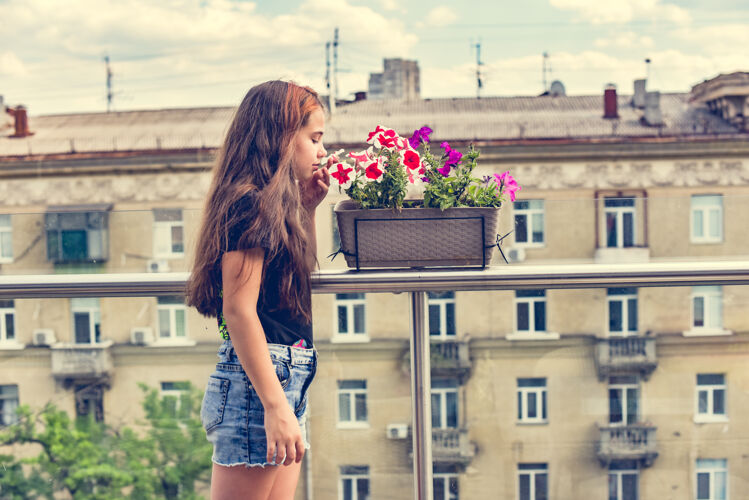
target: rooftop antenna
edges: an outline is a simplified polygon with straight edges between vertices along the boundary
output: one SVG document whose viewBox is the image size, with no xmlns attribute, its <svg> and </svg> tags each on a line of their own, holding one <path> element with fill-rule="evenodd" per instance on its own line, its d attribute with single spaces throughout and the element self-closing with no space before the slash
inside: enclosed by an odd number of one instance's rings
<svg viewBox="0 0 749 500">
<path fill-rule="evenodd" d="M 481 42 L 479 38 L 479 41 L 472 47 L 476 49 L 476 74 L 477 94 L 477 98 L 480 99 L 481 95 L 481 91 L 483 87 L 483 83 L 481 69 L 483 65 L 480 54 L 481 50 Z"/>
<path fill-rule="evenodd" d="M 328 104 L 331 115 L 335 108 L 335 104 L 333 98 L 331 90 L 331 70 L 330 51 L 332 43 L 333 42 L 327 41 L 325 45 L 326 57 L 326 71 L 325 76 L 326 86 L 328 97 Z"/>
<path fill-rule="evenodd" d="M 646 81 L 649 81 L 650 79 L 650 68 L 651 60 L 650 58 L 646 58 L 644 61 L 646 66 Z"/>
<path fill-rule="evenodd" d="M 332 110 L 336 109 L 335 108 L 335 104 L 337 100 L 339 87 L 338 84 L 338 41 L 339 29 L 337 26 L 334 31 L 333 50 L 333 88 L 332 103 L 333 101 Z"/>
<path fill-rule="evenodd" d="M 112 80 L 113 74 L 111 70 L 110 63 L 110 59 L 108 54 L 105 53 L 104 60 L 106 67 L 106 80 L 107 90 L 106 94 L 107 102 L 107 113 L 111 112 L 113 98 L 114 94 L 112 88 Z"/>
<path fill-rule="evenodd" d="M 548 83 L 547 74 L 550 75 L 551 69 L 549 62 L 549 56 L 548 52 L 543 52 L 542 76 L 543 84 L 543 93 L 545 93 L 549 90 Z"/>
</svg>

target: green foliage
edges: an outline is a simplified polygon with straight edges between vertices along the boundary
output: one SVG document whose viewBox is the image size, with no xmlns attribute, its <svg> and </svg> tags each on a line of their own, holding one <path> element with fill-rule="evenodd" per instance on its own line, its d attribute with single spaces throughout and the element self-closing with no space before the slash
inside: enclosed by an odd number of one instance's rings
<svg viewBox="0 0 749 500">
<path fill-rule="evenodd" d="M 212 447 L 206 440 L 199 416 L 202 393 L 190 385 L 177 405 L 175 397 L 161 397 L 156 389 L 141 385 L 144 395 L 143 406 L 146 417 L 140 433 L 126 427 L 116 430 L 88 418 L 71 420 L 67 413 L 49 404 L 35 414 L 26 406 L 19 407 L 18 423 L 0 429 L 0 445 L 37 445 L 41 450 L 38 455 L 23 459 L 8 455 L 0 456 L 4 466 L 0 471 L 0 499 L 40 498 L 52 499 L 57 494 L 66 493 L 76 499 L 89 500 L 112 500 L 130 498 L 149 499 L 198 499 L 195 489 L 197 483 L 208 483 L 210 476 Z"/>
</svg>

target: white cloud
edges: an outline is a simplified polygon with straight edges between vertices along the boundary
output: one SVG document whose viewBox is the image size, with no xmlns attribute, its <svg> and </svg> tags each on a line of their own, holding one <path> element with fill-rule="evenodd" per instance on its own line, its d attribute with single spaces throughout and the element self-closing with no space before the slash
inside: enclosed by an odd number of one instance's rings
<svg viewBox="0 0 749 500">
<path fill-rule="evenodd" d="M 551 5 L 557 8 L 576 12 L 585 20 L 595 24 L 618 23 L 626 23 L 640 19 L 667 21 L 682 25 L 690 22 L 691 18 L 688 12 L 680 7 L 672 4 L 661 4 L 659 0 L 621 0 L 611 1 L 589 0 L 549 0 Z"/>
<path fill-rule="evenodd" d="M 0 76 L 7 76 L 11 77 L 16 76 L 22 76 L 27 74 L 26 68 L 22 61 L 13 52 L 5 51 L 0 53 Z"/>
<path fill-rule="evenodd" d="M 626 49 L 637 48 L 648 48 L 654 46 L 654 41 L 650 36 L 644 35 L 638 35 L 637 33 L 630 31 L 612 34 L 612 37 L 595 39 L 594 44 L 596 47 L 605 48 L 609 47 Z"/>
<path fill-rule="evenodd" d="M 438 6 L 429 11 L 425 19 L 427 25 L 437 27 L 442 27 L 454 23 L 458 16 L 458 15 L 454 10 L 447 6 Z"/>
</svg>

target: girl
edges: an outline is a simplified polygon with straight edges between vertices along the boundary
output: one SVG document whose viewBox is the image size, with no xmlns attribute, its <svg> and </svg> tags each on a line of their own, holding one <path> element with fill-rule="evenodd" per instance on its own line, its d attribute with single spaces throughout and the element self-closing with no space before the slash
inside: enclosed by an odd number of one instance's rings
<svg viewBox="0 0 749 500">
<path fill-rule="evenodd" d="M 330 182 L 327 170 L 334 158 L 323 165 L 320 160 L 327 154 L 321 141 L 324 131 L 324 109 L 315 91 L 284 81 L 270 81 L 250 89 L 236 112 L 216 162 L 196 248 L 196 260 L 187 291 L 187 303 L 204 315 L 217 317 L 219 329 L 224 341 L 218 351 L 219 363 L 209 379 L 200 415 L 209 440 L 214 444 L 211 499 L 293 499 L 305 449 L 309 447 L 305 434 L 307 391 L 316 369 L 317 353 L 312 347 L 310 273 L 316 261 L 315 210 L 327 193 Z"/>
</svg>

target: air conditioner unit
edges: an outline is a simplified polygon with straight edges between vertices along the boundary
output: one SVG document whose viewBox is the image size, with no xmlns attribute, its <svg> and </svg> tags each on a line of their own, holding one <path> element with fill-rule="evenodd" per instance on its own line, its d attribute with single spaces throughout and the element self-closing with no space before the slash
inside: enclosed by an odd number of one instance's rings
<svg viewBox="0 0 749 500">
<path fill-rule="evenodd" d="M 408 424 L 388 424 L 387 427 L 387 439 L 406 439 L 408 436 L 409 427 Z"/>
<path fill-rule="evenodd" d="M 153 333 L 153 329 L 149 327 L 136 327 L 131 329 L 131 343 L 135 345 L 147 345 L 152 343 L 154 339 Z"/>
<path fill-rule="evenodd" d="M 513 247 L 508 250 L 506 255 L 509 262 L 513 263 L 514 262 L 523 262 L 525 259 L 525 249 L 520 247 Z"/>
<path fill-rule="evenodd" d="M 164 260 L 148 260 L 147 263 L 147 272 L 157 273 L 164 272 L 169 272 L 169 265 L 168 261 Z"/>
<path fill-rule="evenodd" d="M 33 331 L 33 345 L 40 346 L 50 346 L 56 343 L 56 339 L 53 330 L 49 329 L 37 329 Z"/>
</svg>

